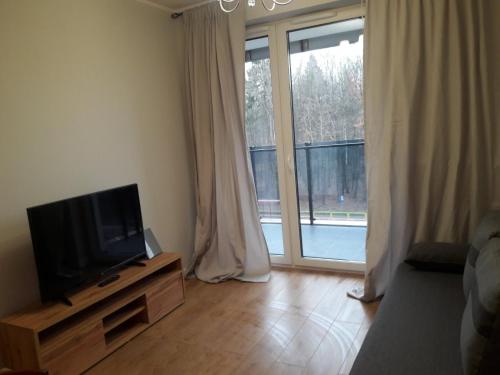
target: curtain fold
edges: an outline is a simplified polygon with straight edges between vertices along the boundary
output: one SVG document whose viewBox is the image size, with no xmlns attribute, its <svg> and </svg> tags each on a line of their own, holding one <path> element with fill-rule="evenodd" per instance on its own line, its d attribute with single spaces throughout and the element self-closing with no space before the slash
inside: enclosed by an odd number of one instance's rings
<svg viewBox="0 0 500 375">
<path fill-rule="evenodd" d="M 270 273 L 270 262 L 266 244 L 259 220 L 256 195 L 245 138 L 244 125 L 244 59 L 245 23 L 244 6 L 229 15 L 220 11 L 217 2 L 184 12 L 187 109 L 187 115 L 193 142 L 195 173 L 195 187 L 197 214 L 194 255 L 190 268 L 200 280 L 211 282 L 217 282 L 232 278 L 248 281 L 267 281 Z"/>
<path fill-rule="evenodd" d="M 369 301 L 383 294 L 397 266 L 404 260 L 409 245 L 416 240 L 466 242 L 481 216 L 492 206 L 495 193 L 494 182 L 495 178 L 494 151 L 498 148 L 494 96 L 492 53 L 488 48 L 489 3 L 494 0 L 475 1 L 467 0 L 368 0 L 365 30 L 365 111 L 368 196 L 367 271 L 364 291 L 354 292 L 354 296 Z"/>
</svg>

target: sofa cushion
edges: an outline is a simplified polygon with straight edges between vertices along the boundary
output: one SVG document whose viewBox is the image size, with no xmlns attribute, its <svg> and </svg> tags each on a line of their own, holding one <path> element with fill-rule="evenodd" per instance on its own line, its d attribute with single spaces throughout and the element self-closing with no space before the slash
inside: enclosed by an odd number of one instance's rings
<svg viewBox="0 0 500 375">
<path fill-rule="evenodd" d="M 477 228 L 472 239 L 470 249 L 468 253 L 463 276 L 463 288 L 465 299 L 468 296 L 474 281 L 474 273 L 476 260 L 479 255 L 479 250 L 485 246 L 489 239 L 496 236 L 500 230 L 500 210 L 491 211 L 484 216 Z"/>
<path fill-rule="evenodd" d="M 352 368 L 351 375 L 443 375 L 462 375 L 462 368 L 460 354 L 460 325 L 465 303 L 463 295 L 461 275 L 452 273 L 422 272 L 407 264 L 403 263 L 398 267 Z"/>
<path fill-rule="evenodd" d="M 469 245 L 458 244 L 438 242 L 421 242 L 411 246 L 407 256 L 405 262 L 421 270 L 443 272 L 463 273 L 466 259 L 469 248 Z"/>
<path fill-rule="evenodd" d="M 492 238 L 481 250 L 476 262 L 475 277 L 467 300 L 467 304 L 463 315 L 461 329 L 461 347 L 463 367 L 465 374 L 478 374 L 481 367 L 481 363 L 487 349 L 488 342 L 494 332 L 494 328 L 497 317 L 500 311 L 500 238 Z"/>
</svg>

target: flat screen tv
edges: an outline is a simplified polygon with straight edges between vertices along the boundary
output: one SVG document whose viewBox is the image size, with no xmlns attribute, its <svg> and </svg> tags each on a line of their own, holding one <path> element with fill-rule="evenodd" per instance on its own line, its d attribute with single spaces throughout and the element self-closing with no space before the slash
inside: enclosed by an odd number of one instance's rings
<svg viewBox="0 0 500 375">
<path fill-rule="evenodd" d="M 69 302 L 65 295 L 89 284 L 105 280 L 119 268 L 131 262 L 143 257 L 146 253 L 138 187 L 134 184 L 28 208 L 27 211 L 38 275 L 42 302 L 59 299 Z"/>
</svg>

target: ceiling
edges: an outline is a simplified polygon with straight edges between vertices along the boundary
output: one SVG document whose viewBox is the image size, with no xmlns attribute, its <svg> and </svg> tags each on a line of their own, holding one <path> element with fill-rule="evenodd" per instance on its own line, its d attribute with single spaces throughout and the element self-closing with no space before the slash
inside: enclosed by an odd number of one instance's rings
<svg viewBox="0 0 500 375">
<path fill-rule="evenodd" d="M 198 3 L 201 3 L 207 1 L 205 0 L 149 0 L 150 2 L 158 4 L 169 8 L 173 10 L 177 10 L 194 5 Z"/>
</svg>

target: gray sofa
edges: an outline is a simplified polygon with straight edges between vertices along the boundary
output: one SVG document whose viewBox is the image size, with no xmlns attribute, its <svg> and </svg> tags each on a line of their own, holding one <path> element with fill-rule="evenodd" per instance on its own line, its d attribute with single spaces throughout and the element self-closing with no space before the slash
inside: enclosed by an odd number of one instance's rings
<svg viewBox="0 0 500 375">
<path fill-rule="evenodd" d="M 500 374 L 500 289 L 500 262 L 500 238 L 494 238 L 500 231 L 500 211 L 488 213 L 482 221 L 469 247 L 458 246 L 454 248 L 449 244 L 433 244 L 429 246 L 421 264 L 411 265 L 404 262 L 399 266 L 381 303 L 380 307 L 349 375 L 427 375 Z M 447 255 L 452 263 L 462 262 L 462 273 L 448 267 L 440 267 L 439 261 L 445 266 Z M 437 267 L 434 257 L 429 255 L 429 247 L 437 256 Z M 464 264 L 468 265 L 463 275 Z M 432 266 L 426 268 L 426 262 Z"/>
</svg>

